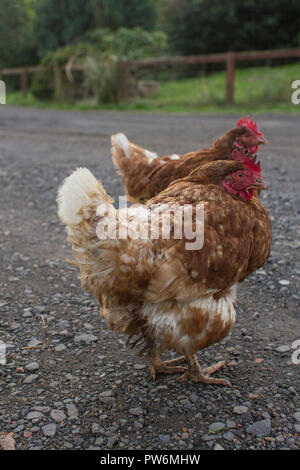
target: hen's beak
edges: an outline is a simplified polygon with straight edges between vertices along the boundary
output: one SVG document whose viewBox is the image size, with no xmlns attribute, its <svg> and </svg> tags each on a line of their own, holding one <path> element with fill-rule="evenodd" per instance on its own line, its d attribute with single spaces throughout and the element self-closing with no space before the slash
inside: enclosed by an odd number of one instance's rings
<svg viewBox="0 0 300 470">
<path fill-rule="evenodd" d="M 268 188 L 268 187 L 262 179 L 258 178 L 256 178 L 256 182 L 252 185 L 252 189 L 259 190 L 267 190 Z"/>
<path fill-rule="evenodd" d="M 268 143 L 267 139 L 266 139 L 262 136 L 261 135 L 258 139 L 258 145 L 262 144 L 266 144 Z"/>
</svg>

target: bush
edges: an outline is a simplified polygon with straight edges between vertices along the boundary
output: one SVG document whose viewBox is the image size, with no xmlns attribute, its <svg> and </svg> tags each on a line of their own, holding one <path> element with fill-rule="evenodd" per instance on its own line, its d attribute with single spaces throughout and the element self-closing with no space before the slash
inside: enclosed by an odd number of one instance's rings
<svg viewBox="0 0 300 470">
<path fill-rule="evenodd" d="M 78 64 L 84 64 L 84 58 L 93 53 L 94 51 L 92 46 L 87 43 L 80 43 L 75 46 L 67 46 L 54 52 L 49 52 L 40 63 L 41 66 L 46 67 L 44 71 L 39 72 L 34 75 L 31 87 L 31 91 L 36 98 L 47 100 L 53 99 L 60 101 L 72 102 L 79 93 L 78 86 L 76 82 L 67 78 L 65 74 L 60 68 L 63 67 L 67 64 L 70 58 L 74 58 Z"/>
<path fill-rule="evenodd" d="M 121 28 L 114 32 L 106 28 L 101 28 L 88 32 L 84 37 L 85 40 L 90 42 L 99 50 L 113 53 L 119 58 L 131 60 L 161 55 L 166 51 L 167 43 L 167 36 L 165 33 L 157 31 L 150 32 L 138 27 L 130 29 L 126 28 Z"/>
<path fill-rule="evenodd" d="M 117 68 L 120 60 L 139 59 L 162 54 L 166 50 L 167 40 L 166 34 L 161 32 L 148 32 L 138 27 L 131 29 L 122 28 L 114 32 L 102 28 L 90 31 L 83 36 L 84 41 L 70 46 L 66 46 L 54 52 L 49 52 L 40 63 L 47 69 L 35 75 L 32 86 L 32 93 L 40 99 L 55 99 L 59 101 L 73 101 L 80 98 L 94 97 L 97 102 L 114 102 L 118 101 L 117 90 Z M 85 72 L 73 72 L 70 64 L 69 78 L 59 69 L 68 63 L 85 65 Z M 52 73 L 55 68 L 56 74 Z"/>
</svg>

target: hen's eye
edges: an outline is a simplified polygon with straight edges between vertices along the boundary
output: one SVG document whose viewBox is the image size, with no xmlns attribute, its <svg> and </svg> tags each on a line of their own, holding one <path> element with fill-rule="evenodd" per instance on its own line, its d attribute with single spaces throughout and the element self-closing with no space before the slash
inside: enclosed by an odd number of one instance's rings
<svg viewBox="0 0 300 470">
<path fill-rule="evenodd" d="M 237 175 L 238 178 L 242 178 L 245 176 L 241 173 L 240 173 L 238 174 Z"/>
</svg>

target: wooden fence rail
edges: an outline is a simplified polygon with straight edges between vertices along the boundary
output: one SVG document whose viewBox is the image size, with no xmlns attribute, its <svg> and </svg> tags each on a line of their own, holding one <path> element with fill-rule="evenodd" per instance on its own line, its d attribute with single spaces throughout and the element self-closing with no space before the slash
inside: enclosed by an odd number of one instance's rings
<svg viewBox="0 0 300 470">
<path fill-rule="evenodd" d="M 295 48 L 291 49 L 269 50 L 240 52 L 232 52 L 204 55 L 183 56 L 163 58 L 158 58 L 133 61 L 120 62 L 118 70 L 118 95 L 121 102 L 128 98 L 128 87 L 127 80 L 128 70 L 135 68 L 158 68 L 162 66 L 173 65 L 190 65 L 204 63 L 224 63 L 226 66 L 226 102 L 228 106 L 234 104 L 234 86 L 236 62 L 241 61 L 246 61 L 270 59 L 295 58 L 300 58 L 300 48 Z M 40 66 L 27 66 L 29 67 L 9 68 L 0 70 L 0 76 L 16 75 L 20 75 L 20 87 L 23 95 L 26 96 L 28 89 L 28 76 L 29 74 L 45 70 L 47 68 Z M 84 70 L 85 67 L 81 65 L 73 65 L 71 70 Z M 67 65 L 60 68 L 67 73 Z M 53 67 L 53 73 L 57 72 L 57 67 Z"/>
<path fill-rule="evenodd" d="M 300 58 L 300 48 L 295 48 L 291 49 L 269 50 L 258 51 L 236 52 L 230 52 L 217 54 L 173 57 L 157 59 L 150 59 L 135 61 L 129 61 L 120 63 L 119 68 L 119 96 L 120 100 L 126 100 L 127 96 L 127 71 L 131 68 L 154 68 L 166 65 L 187 65 L 203 63 L 218 63 L 222 62 L 226 64 L 226 102 L 228 106 L 232 105 L 234 102 L 234 86 L 236 62 L 239 61 L 247 61 L 269 59 L 296 58 Z"/>
<path fill-rule="evenodd" d="M 20 89 L 23 96 L 26 96 L 28 91 L 28 75 L 30 74 L 47 70 L 49 68 L 42 66 L 26 66 L 28 67 L 8 68 L 0 70 L 0 76 L 9 76 L 20 75 Z M 67 69 L 68 69 L 67 65 L 62 67 L 59 67 L 55 65 L 52 67 L 54 76 L 55 77 L 58 68 L 65 71 L 67 74 Z M 85 67 L 81 65 L 76 64 L 72 66 L 72 70 L 79 70 L 81 71 L 85 69 Z"/>
</svg>

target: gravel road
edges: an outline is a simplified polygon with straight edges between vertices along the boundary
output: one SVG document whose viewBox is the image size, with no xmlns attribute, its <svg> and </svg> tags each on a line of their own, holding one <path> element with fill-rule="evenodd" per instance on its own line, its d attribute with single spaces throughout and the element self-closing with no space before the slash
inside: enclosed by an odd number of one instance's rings
<svg viewBox="0 0 300 470">
<path fill-rule="evenodd" d="M 0 432 L 13 435 L 18 449 L 300 449 L 300 356 L 292 346 L 300 337 L 299 247 L 300 207 L 299 185 L 300 163 L 300 116 L 258 115 L 258 122 L 270 144 L 261 150 L 262 169 L 271 188 L 261 196 L 273 222 L 274 238 L 271 257 L 262 269 L 251 276 L 239 287 L 237 321 L 231 335 L 220 343 L 198 354 L 201 365 L 224 359 L 228 365 L 218 374 L 231 380 L 232 388 L 190 383 L 178 383 L 175 376 L 158 376 L 156 383 L 149 380 L 147 364 L 126 350 L 123 336 L 117 337 L 107 330 L 93 299 L 80 289 L 76 268 L 67 264 L 65 260 L 69 253 L 64 229 L 57 219 L 55 199 L 58 187 L 67 174 L 78 166 L 88 166 L 114 198 L 123 193 L 120 177 L 114 171 L 110 154 L 110 134 L 123 130 L 134 142 L 159 153 L 182 153 L 209 145 L 212 140 L 234 125 L 237 116 L 219 115 L 181 115 L 111 112 L 72 112 L 48 111 L 0 106 L 0 236 L 1 258 L 0 339 L 6 346 L 6 364 L 0 365 Z"/>
</svg>

